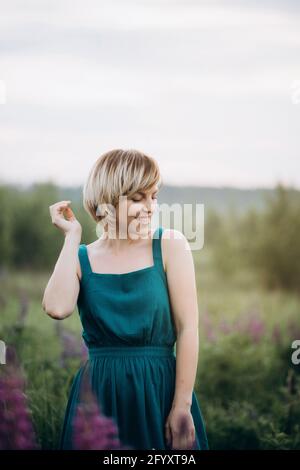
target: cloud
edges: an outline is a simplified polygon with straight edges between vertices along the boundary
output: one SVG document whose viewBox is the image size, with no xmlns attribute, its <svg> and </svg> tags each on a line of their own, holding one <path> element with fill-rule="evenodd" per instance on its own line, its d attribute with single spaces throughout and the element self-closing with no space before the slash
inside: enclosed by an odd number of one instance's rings
<svg viewBox="0 0 300 470">
<path fill-rule="evenodd" d="M 8 2 L 0 19 L 0 68 L 6 89 L 6 103 L 1 105 L 0 142 L 3 154 L 0 171 L 7 179 L 14 178 L 25 180 L 46 179 L 48 174 L 67 184 L 81 181 L 84 157 L 88 167 L 101 152 L 117 146 L 138 147 L 157 155 L 166 173 L 165 181 L 217 183 L 232 181 L 253 184 L 257 181 L 273 184 L 279 173 L 291 178 L 300 173 L 295 157 L 299 146 L 298 128 L 300 107 L 291 101 L 291 84 L 300 79 L 299 49 L 300 45 L 300 17 L 298 4 L 292 1 L 182 1 L 168 0 L 104 1 L 88 0 L 84 5 L 64 0 L 39 1 Z M 25 160 L 32 171 L 23 168 Z M 183 162 L 182 156 L 185 149 L 189 149 Z"/>
</svg>

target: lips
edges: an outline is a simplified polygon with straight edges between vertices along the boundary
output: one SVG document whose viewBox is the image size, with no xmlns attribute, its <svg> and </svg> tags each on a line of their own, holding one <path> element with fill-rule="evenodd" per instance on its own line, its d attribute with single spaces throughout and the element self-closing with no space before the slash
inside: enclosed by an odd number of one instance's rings
<svg viewBox="0 0 300 470">
<path fill-rule="evenodd" d="M 137 217 L 136 219 L 141 222 L 146 223 L 150 221 L 150 217 Z"/>
</svg>

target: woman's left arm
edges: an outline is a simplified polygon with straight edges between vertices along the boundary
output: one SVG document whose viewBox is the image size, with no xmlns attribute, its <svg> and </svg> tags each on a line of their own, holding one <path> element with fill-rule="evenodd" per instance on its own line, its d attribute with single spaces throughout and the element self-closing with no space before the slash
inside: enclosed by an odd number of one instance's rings
<svg viewBox="0 0 300 470">
<path fill-rule="evenodd" d="M 193 420 L 191 413 L 192 397 L 197 370 L 199 341 L 198 330 L 198 305 L 195 272 L 193 258 L 189 244 L 185 236 L 177 230 L 165 229 L 163 233 L 162 248 L 164 254 L 171 307 L 177 334 L 176 349 L 176 381 L 172 407 L 170 414 L 166 423 L 166 437 L 168 442 L 172 442 L 172 448 L 189 448 L 194 444 L 195 432 Z"/>
</svg>

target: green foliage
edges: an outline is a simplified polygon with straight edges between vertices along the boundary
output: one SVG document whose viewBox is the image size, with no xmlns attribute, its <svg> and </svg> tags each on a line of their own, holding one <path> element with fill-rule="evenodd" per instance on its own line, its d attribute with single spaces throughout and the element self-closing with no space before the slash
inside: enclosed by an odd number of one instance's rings
<svg viewBox="0 0 300 470">
<path fill-rule="evenodd" d="M 299 292 L 300 280 L 300 264 L 294 261 L 300 258 L 300 244 L 299 240 L 300 222 L 300 192 L 286 188 L 280 183 L 273 192 L 266 192 L 264 209 L 257 210 L 252 208 L 240 215 L 233 204 L 222 216 L 209 206 L 205 213 L 205 224 L 204 251 L 209 250 L 212 254 L 211 262 L 214 266 L 216 275 L 222 278 L 239 278 L 243 269 L 254 272 L 259 278 L 259 282 L 267 288 L 279 288 Z M 0 186 L 1 219 L 0 224 L 0 265 L 18 268 L 49 270 L 53 269 L 63 242 L 63 234 L 52 224 L 49 211 L 49 206 L 60 200 L 71 198 L 73 209 L 83 228 L 82 243 L 88 243 L 96 238 L 96 224 L 83 208 L 79 190 L 67 189 L 63 190 L 51 183 L 34 184 L 26 190 L 4 185 Z"/>
<path fill-rule="evenodd" d="M 207 431 L 211 449 L 300 449 L 300 371 L 298 366 L 293 369 L 290 365 L 291 348 L 286 343 L 275 349 L 271 342 L 266 342 L 258 347 L 239 335 L 234 335 L 229 338 L 224 336 L 219 343 L 209 345 L 205 343 L 201 350 L 196 390 L 198 394 L 207 426 Z"/>
<path fill-rule="evenodd" d="M 13 211 L 15 198 L 13 189 L 10 187 L 0 186 L 0 205 L 1 209 L 0 228 L 0 244 L 1 248 L 0 253 L 0 266 L 4 264 L 8 265 L 11 261 L 13 250 L 13 246 L 12 233 L 14 220 L 13 213 L 15 212 Z"/>
<path fill-rule="evenodd" d="M 220 215 L 210 213 L 207 222 L 207 231 L 210 236 L 206 237 L 206 244 L 213 248 L 213 261 L 217 274 L 223 277 L 237 277 L 244 268 L 252 270 L 257 275 L 259 280 L 266 289 L 284 289 L 299 292 L 300 288 L 300 265 L 296 260 L 300 259 L 300 200 L 298 192 L 290 190 L 279 184 L 275 189 L 274 194 L 266 199 L 265 210 L 258 212 L 251 208 L 243 215 L 239 215 L 234 211 L 229 211 L 222 219 Z"/>
<path fill-rule="evenodd" d="M 39 183 L 25 190 L 8 186 L 0 186 L 0 202 L 1 206 L 0 237 L 1 248 L 0 255 L 0 266 L 8 266 L 16 268 L 37 269 L 53 269 L 63 242 L 63 233 L 53 226 L 50 215 L 49 206 L 61 200 L 67 199 L 67 195 L 52 183 Z M 74 198 L 71 206 L 83 228 L 83 241 L 94 239 L 96 225 L 84 210 L 81 202 Z"/>
<path fill-rule="evenodd" d="M 204 249 L 194 255 L 200 314 L 200 339 L 199 362 L 195 388 L 206 424 L 210 449 L 300 449 L 300 367 L 291 363 L 291 344 L 294 339 L 300 339 L 299 258 L 299 238 L 300 220 L 298 195 L 280 186 L 266 204 L 266 210 L 258 212 L 252 209 L 242 216 L 231 210 L 224 216 L 208 211 L 206 220 Z M 27 393 L 40 445 L 45 449 L 55 449 L 58 445 L 68 395 L 74 375 L 82 361 L 75 357 L 68 357 L 62 362 L 64 347 L 58 336 L 56 321 L 49 318 L 41 308 L 42 294 L 61 247 L 64 236 L 51 224 L 49 205 L 63 199 L 70 199 L 69 193 L 61 194 L 54 185 L 36 185 L 26 192 L 4 187 L 0 188 L 0 201 L 2 205 L 2 217 L 0 223 L 0 264 L 11 268 L 10 274 L 2 272 L 0 298 L 1 317 L 0 338 L 15 349 L 27 378 Z M 95 239 L 95 224 L 83 209 L 79 200 L 74 198 L 73 208 L 83 227 L 83 243 Z M 78 315 L 74 314 L 62 323 L 81 343 L 81 327 Z M 243 321 L 259 317 L 260 321 L 255 327 L 260 333 L 256 340 L 243 328 Z"/>
<path fill-rule="evenodd" d="M 290 290 L 300 291 L 300 265 L 296 260 L 300 260 L 300 202 L 293 192 L 290 192 L 279 184 L 275 197 L 270 199 L 264 217 L 260 221 L 257 241 L 252 250 L 253 256 L 253 261 L 256 265 L 266 286 L 272 288 L 284 288 Z"/>
<path fill-rule="evenodd" d="M 259 342 L 255 342 L 234 325 L 242 316 L 239 309 L 230 313 L 234 304 L 241 306 L 252 315 L 252 298 L 237 283 L 227 281 L 226 290 L 222 292 L 221 285 L 216 282 L 211 287 L 204 277 L 202 288 L 206 294 L 206 312 L 212 312 L 212 325 L 216 334 L 214 340 L 207 338 L 204 326 L 202 304 L 200 315 L 200 326 L 201 336 L 198 367 L 195 389 L 205 420 L 211 449 L 300 449 L 300 367 L 291 363 L 291 343 L 300 327 L 298 316 L 300 301 L 296 298 L 289 301 L 286 294 L 265 293 L 258 306 L 264 309 L 265 334 Z M 77 357 L 69 357 L 62 363 L 63 345 L 57 334 L 57 321 L 51 319 L 42 310 L 39 300 L 42 283 L 38 274 L 23 277 L 19 273 L 3 282 L 2 295 L 5 299 L 0 330 L 0 337 L 15 348 L 27 378 L 26 391 L 40 445 L 45 449 L 54 449 L 58 447 L 68 395 L 73 378 L 81 363 Z M 76 336 L 80 345 L 81 325 L 76 311 L 72 316 L 63 322 L 63 327 Z M 21 322 L 22 296 L 13 298 L 12 292 L 23 292 L 31 297 L 24 318 Z M 224 316 L 232 328 L 227 334 L 220 331 L 220 320 Z M 272 333 L 274 324 L 278 325 L 282 336 L 274 338 Z M 213 278 L 212 266 L 207 264 L 208 278 Z M 221 292 L 218 304 L 215 295 L 217 291 Z M 262 295 L 259 288 L 255 297 Z M 253 284 L 248 292 L 255 291 Z"/>
</svg>

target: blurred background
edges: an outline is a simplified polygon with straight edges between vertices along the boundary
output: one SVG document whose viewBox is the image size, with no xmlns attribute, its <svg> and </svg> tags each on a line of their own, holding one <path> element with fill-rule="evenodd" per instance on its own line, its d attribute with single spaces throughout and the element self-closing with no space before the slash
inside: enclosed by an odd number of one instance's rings
<svg viewBox="0 0 300 470">
<path fill-rule="evenodd" d="M 82 186 L 94 161 L 103 153 L 114 148 L 136 148 L 153 156 L 160 166 L 163 182 L 157 203 L 205 204 L 205 232 L 203 249 L 193 251 L 198 289 L 200 348 L 195 388 L 206 423 L 211 449 L 300 449 L 300 366 L 291 361 L 293 340 L 300 339 L 300 158 L 300 4 L 295 0 L 141 0 L 69 2 L 65 0 L 21 1 L 1 2 L 0 33 L 0 248 L 0 337 L 8 347 L 7 365 L 0 365 L 0 399 L 4 399 L 11 414 L 10 420 L 0 407 L 0 448 L 57 448 L 66 402 L 74 374 L 86 358 L 77 309 L 64 323 L 48 318 L 41 306 L 43 293 L 63 243 L 63 234 L 51 224 L 49 205 L 60 200 L 72 200 L 71 206 L 83 227 L 82 244 L 96 239 L 96 225 L 82 208 Z"/>
</svg>

